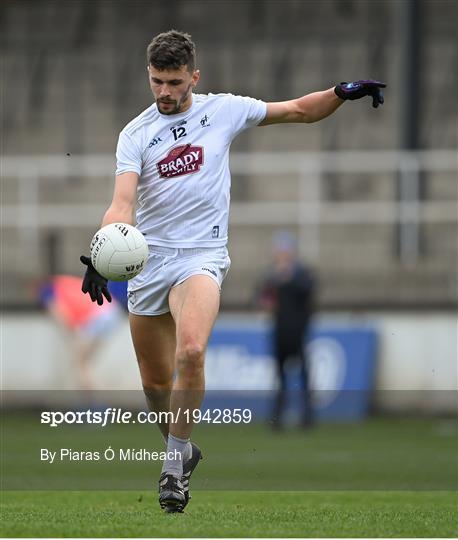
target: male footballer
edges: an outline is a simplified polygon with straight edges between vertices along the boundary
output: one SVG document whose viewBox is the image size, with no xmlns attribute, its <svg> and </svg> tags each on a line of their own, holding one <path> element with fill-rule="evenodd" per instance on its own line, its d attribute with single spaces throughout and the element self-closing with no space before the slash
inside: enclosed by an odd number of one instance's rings
<svg viewBox="0 0 458 540">
<path fill-rule="evenodd" d="M 130 326 L 144 390 L 150 408 L 156 412 L 170 411 L 175 421 L 159 426 L 166 442 L 168 455 L 178 457 L 164 461 L 159 481 L 159 503 L 166 512 L 182 512 L 189 500 L 189 479 L 201 457 L 200 448 L 190 441 L 193 426 L 188 416 L 178 415 L 178 411 L 199 409 L 204 395 L 204 357 L 209 337 L 219 309 L 221 286 L 230 266 L 227 243 L 230 190 L 229 149 L 234 138 L 246 128 L 279 123 L 313 123 L 329 116 L 345 101 L 371 96 L 374 108 L 383 103 L 382 89 L 386 84 L 374 80 L 340 83 L 335 87 L 284 102 L 266 103 L 257 99 L 226 94 L 194 94 L 200 75 L 195 63 L 195 46 L 188 34 L 173 30 L 156 36 L 147 47 L 148 77 L 155 102 L 126 126 L 120 134 L 116 153 L 117 165 L 113 200 L 103 219 L 102 226 L 115 222 L 134 223 L 133 215 L 137 202 L 136 226 L 144 235 L 149 246 L 149 258 L 145 270 L 129 282 L 128 289 Z M 92 300 L 102 304 L 104 296 L 110 302 L 106 279 L 98 274 L 86 256 L 80 259 L 87 267 L 82 290 L 89 293 Z"/>
</svg>

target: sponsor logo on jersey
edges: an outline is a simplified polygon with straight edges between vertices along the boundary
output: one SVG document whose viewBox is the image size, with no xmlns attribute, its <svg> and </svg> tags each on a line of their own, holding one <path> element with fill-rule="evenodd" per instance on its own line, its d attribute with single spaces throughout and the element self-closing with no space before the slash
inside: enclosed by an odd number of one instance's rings
<svg viewBox="0 0 458 540">
<path fill-rule="evenodd" d="M 162 139 L 159 137 L 154 137 L 150 143 L 149 142 L 148 148 L 151 148 L 156 145 L 160 142 L 162 142 Z"/>
<path fill-rule="evenodd" d="M 178 146 L 172 149 L 162 160 L 157 163 L 157 167 L 159 174 L 162 178 L 171 178 L 198 172 L 203 163 L 204 156 L 203 153 L 203 147 L 188 144 Z"/>
<path fill-rule="evenodd" d="M 211 125 L 207 122 L 209 122 L 209 119 L 207 115 L 205 115 L 205 116 L 201 118 L 200 123 L 202 127 L 208 127 Z"/>
</svg>

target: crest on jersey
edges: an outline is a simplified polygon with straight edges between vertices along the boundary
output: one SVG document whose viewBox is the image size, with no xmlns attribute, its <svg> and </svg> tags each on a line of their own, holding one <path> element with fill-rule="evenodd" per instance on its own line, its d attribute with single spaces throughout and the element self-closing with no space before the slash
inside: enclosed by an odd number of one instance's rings
<svg viewBox="0 0 458 540">
<path fill-rule="evenodd" d="M 203 163 L 204 158 L 203 147 L 188 144 L 186 145 L 181 145 L 171 149 L 167 156 L 157 163 L 157 167 L 159 174 L 162 178 L 171 178 L 198 172 Z"/>
</svg>

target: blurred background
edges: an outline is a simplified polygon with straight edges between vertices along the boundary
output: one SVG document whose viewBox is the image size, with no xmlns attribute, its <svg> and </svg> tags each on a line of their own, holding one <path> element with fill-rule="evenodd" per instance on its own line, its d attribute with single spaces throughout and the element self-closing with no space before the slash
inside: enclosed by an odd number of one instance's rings
<svg viewBox="0 0 458 540">
<path fill-rule="evenodd" d="M 146 46 L 155 34 L 173 28 L 191 33 L 197 45 L 197 66 L 201 71 L 199 92 L 228 92 L 274 101 L 290 99 L 346 81 L 372 77 L 387 82 L 384 107 L 374 110 L 369 99 L 345 104 L 335 115 L 314 125 L 283 125 L 247 130 L 233 143 L 231 165 L 233 179 L 230 236 L 231 271 L 223 286 L 221 315 L 211 341 L 207 362 L 208 388 L 268 391 L 277 385 L 269 340 L 269 318 L 256 301 L 256 290 L 271 262 L 273 235 L 281 229 L 297 237 L 299 258 L 313 270 L 318 282 L 309 347 L 311 387 L 326 397 L 316 402 L 324 418 L 362 419 L 372 411 L 455 416 L 457 404 L 458 206 L 457 116 L 458 48 L 456 37 L 458 2 L 451 0 L 243 0 L 90 1 L 4 0 L 0 8 L 0 41 L 2 52 L 2 116 L 1 159 L 2 187 L 2 344 L 3 388 L 7 390 L 76 389 L 67 341 L 39 308 L 35 287 L 38 280 L 53 274 L 83 275 L 79 255 L 87 252 L 112 194 L 117 136 L 124 125 L 152 103 L 146 75 Z M 98 353 L 92 370 L 96 387 L 104 390 L 141 388 L 126 318 Z M 342 405 L 336 401 L 339 392 L 358 392 L 358 403 Z M 291 368 L 291 388 L 297 374 Z"/>
<path fill-rule="evenodd" d="M 122 127 L 152 102 L 145 71 L 146 46 L 155 34 L 173 27 L 191 33 L 197 45 L 201 92 L 232 92 L 271 101 L 289 99 L 342 82 L 371 76 L 388 82 L 385 106 L 375 111 L 368 102 L 348 103 L 333 116 L 315 125 L 278 126 L 248 130 L 235 141 L 232 151 L 233 184 L 230 247 L 233 264 L 223 292 L 223 309 L 247 309 L 259 271 L 269 261 L 272 230 L 282 226 L 299 234 L 301 254 L 320 271 L 320 304 L 324 309 L 373 308 L 456 308 L 458 300 L 457 275 L 457 112 L 456 99 L 458 51 L 456 40 L 457 2 L 444 0 L 206 1 L 5 1 L 1 4 L 2 89 L 3 305 L 8 308 L 31 307 L 27 284 L 37 276 L 53 273 L 81 273 L 78 255 L 87 251 L 89 242 L 112 195 L 115 143 Z"/>
</svg>

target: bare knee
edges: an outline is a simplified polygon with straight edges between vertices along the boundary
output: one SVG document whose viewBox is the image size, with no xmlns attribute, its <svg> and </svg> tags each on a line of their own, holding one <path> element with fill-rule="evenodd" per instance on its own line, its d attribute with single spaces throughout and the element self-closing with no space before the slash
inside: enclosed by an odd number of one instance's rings
<svg viewBox="0 0 458 540">
<path fill-rule="evenodd" d="M 164 382 L 142 381 L 143 390 L 145 395 L 148 397 L 154 397 L 163 394 L 169 394 L 173 386 L 173 378 Z"/>
<path fill-rule="evenodd" d="M 177 349 L 176 359 L 177 365 L 177 370 L 179 374 L 189 377 L 200 376 L 204 368 L 204 358 L 205 346 L 197 341 L 187 341 L 182 346 Z"/>
<path fill-rule="evenodd" d="M 146 394 L 147 390 L 159 392 L 163 391 L 167 391 L 171 389 L 173 385 L 173 365 L 167 366 L 167 369 L 160 369 L 149 362 L 143 361 L 141 357 L 137 357 L 140 372 L 143 388 Z"/>
</svg>

